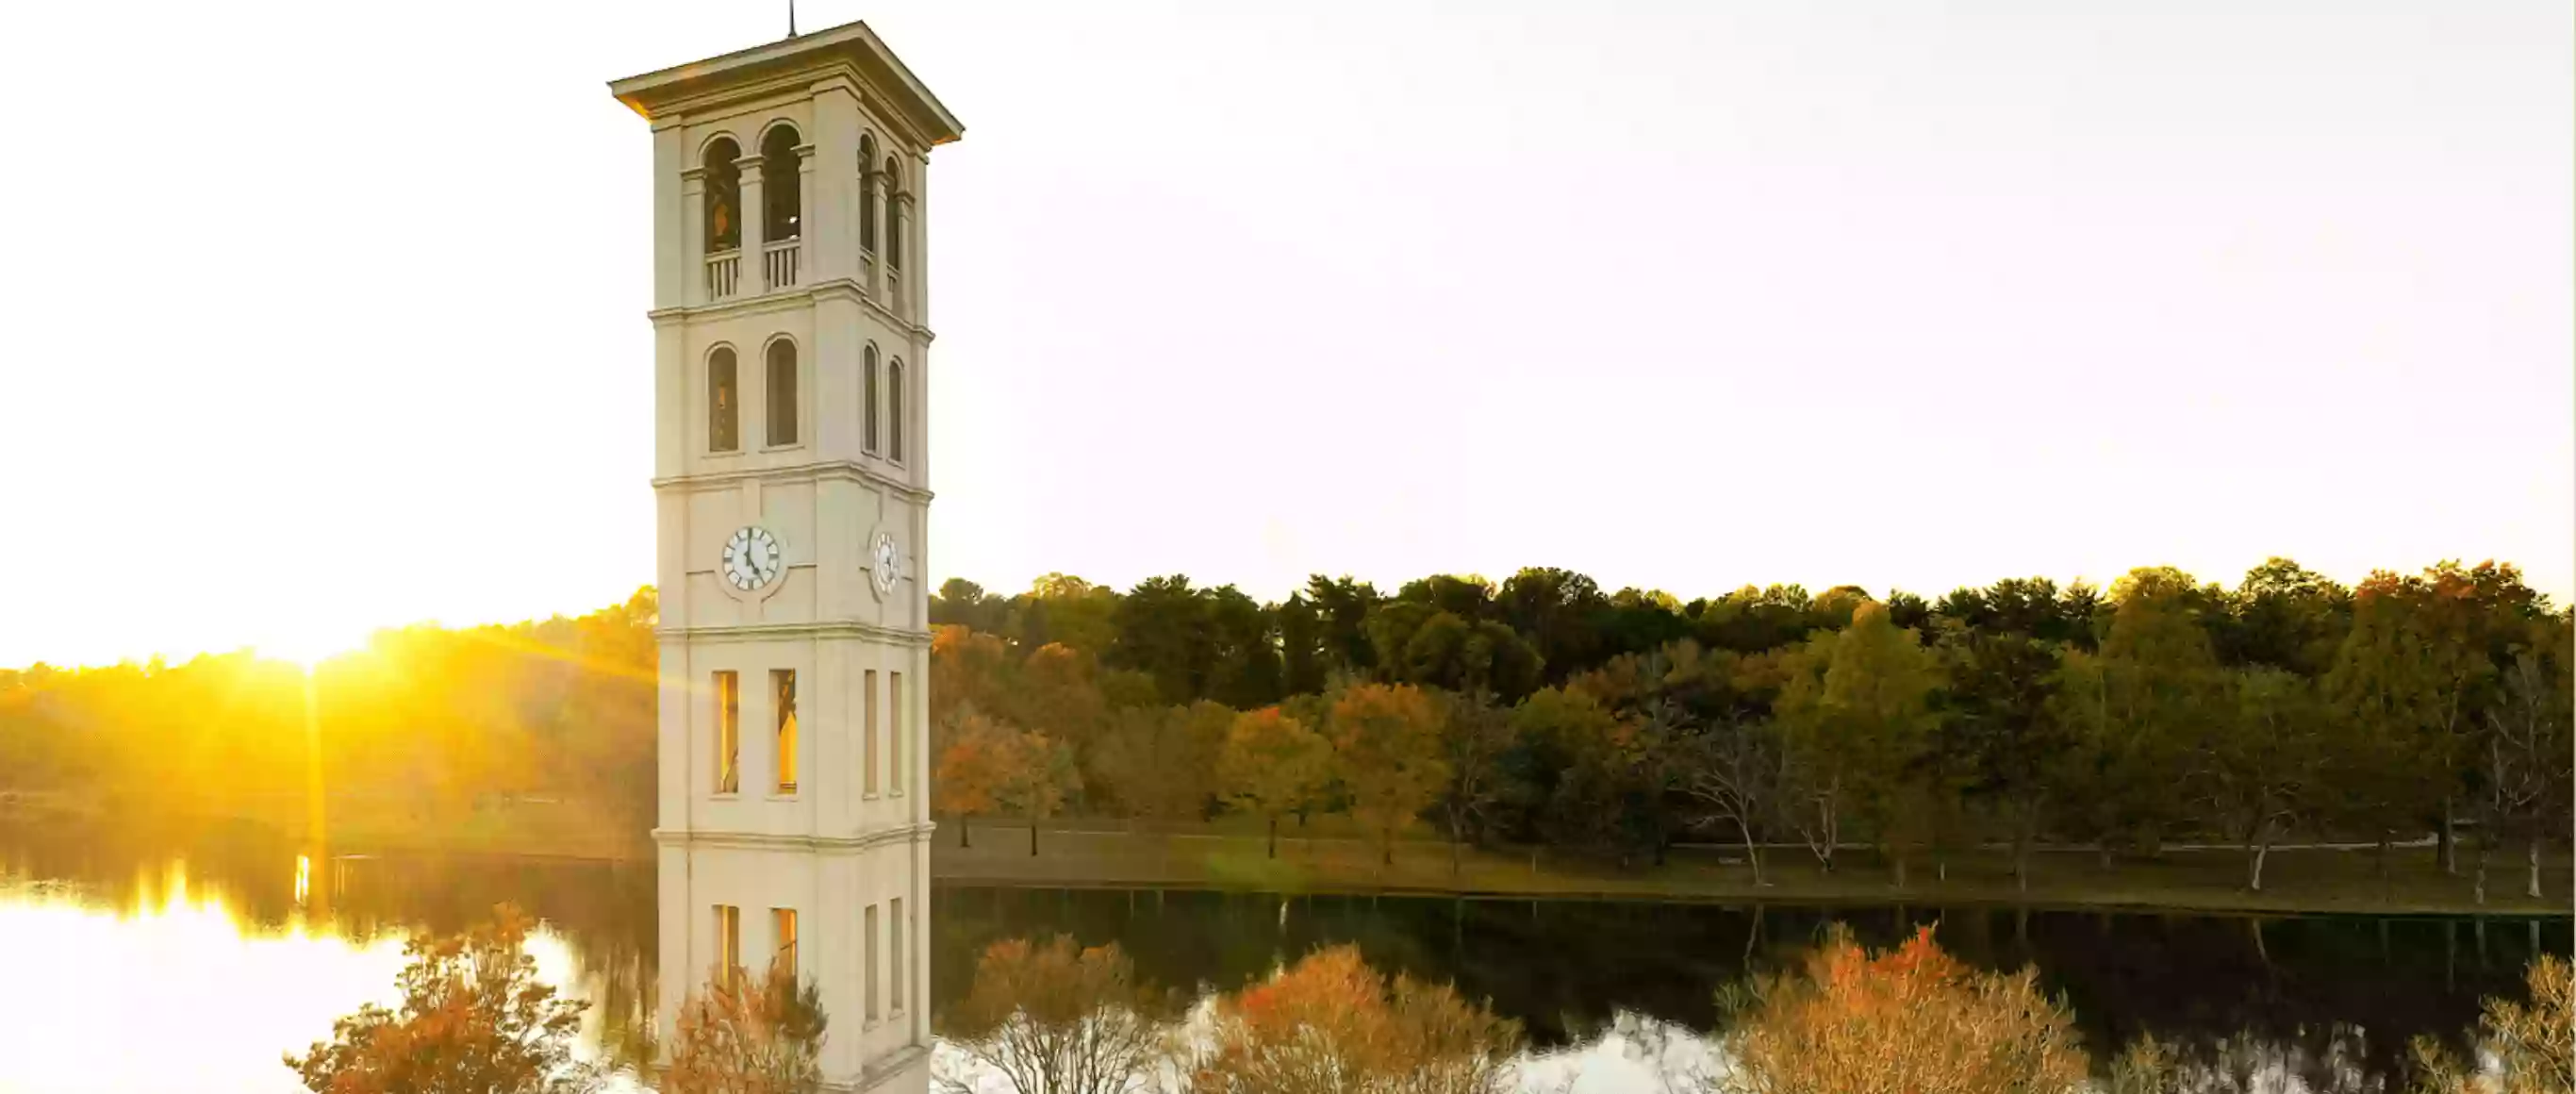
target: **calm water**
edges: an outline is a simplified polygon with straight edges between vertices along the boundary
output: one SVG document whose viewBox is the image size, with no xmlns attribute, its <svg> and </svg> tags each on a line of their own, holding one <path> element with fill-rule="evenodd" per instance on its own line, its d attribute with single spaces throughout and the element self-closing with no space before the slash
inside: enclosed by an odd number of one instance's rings
<svg viewBox="0 0 2576 1094">
<path fill-rule="evenodd" d="M 1352 941 L 1379 967 L 1449 980 L 1526 1024 L 1539 1048 L 1534 1069 L 1582 1068 L 1584 1090 L 1633 1088 L 1660 1052 L 1691 1059 L 1704 1050 L 1690 1033 L 1715 1023 L 1714 989 L 1811 941 L 1829 919 L 1881 943 L 1933 921 L 1945 946 L 1970 962 L 2007 968 L 2030 962 L 2075 1007 L 2091 1045 L 2118 1044 L 2143 1031 L 2209 1044 L 2244 1029 L 2270 1059 L 2348 1059 L 2347 1080 L 2388 1067 L 2415 1033 L 2455 1034 L 2473 1023 L 2481 994 L 2513 993 L 2532 948 L 2568 951 L 2569 921 L 2317 917 L 2274 919 L 1920 906 L 1810 907 L 1344 898 L 954 887 L 933 893 L 934 1003 L 963 989 L 976 952 L 995 938 L 1055 931 L 1125 947 L 1146 977 L 1168 984 L 1230 990 L 1320 943 Z M 247 829 L 98 838 L 77 832 L 0 829 L 0 1091 L 160 1091 L 292 1091 L 300 1089 L 277 1057 L 327 1035 L 332 1019 L 370 1000 L 387 1001 L 409 931 L 458 929 L 506 899 L 540 915 L 548 927 L 531 946 L 545 977 L 596 1003 L 585 1034 L 593 1048 L 617 1042 L 649 1008 L 655 911 L 652 868 L 531 859 L 336 856 Z"/>
</svg>

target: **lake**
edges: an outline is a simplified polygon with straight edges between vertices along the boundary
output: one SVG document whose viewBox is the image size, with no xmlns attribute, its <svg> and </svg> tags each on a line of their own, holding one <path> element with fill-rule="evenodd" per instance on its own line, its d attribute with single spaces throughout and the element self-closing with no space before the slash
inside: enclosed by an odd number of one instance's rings
<svg viewBox="0 0 2576 1094">
<path fill-rule="evenodd" d="M 2482 994 L 2519 994 L 2519 973 L 2534 950 L 2569 951 L 2569 920 L 2231 916 L 1885 904 L 1836 907 L 1398 898 L 939 886 L 931 902 L 934 1006 L 964 988 L 977 952 L 994 939 L 1063 931 L 1088 944 L 1119 942 L 1146 978 L 1169 985 L 1231 990 L 1322 943 L 1352 941 L 1375 966 L 1453 982 L 1529 1029 L 1535 1072 L 1581 1071 L 1580 1090 L 1633 1089 L 1664 1053 L 1694 1059 L 1716 1018 L 1715 991 L 1750 968 L 1784 960 L 1834 919 L 1879 944 L 1934 922 L 1942 945 L 1975 965 L 2038 968 L 2045 986 L 2066 996 L 2097 1056 L 2144 1031 L 2210 1046 L 2245 1030 L 2248 1050 L 2271 1066 L 2340 1076 L 2315 1088 L 2364 1089 L 2420 1032 L 2453 1037 L 2474 1023 Z M 279 1057 L 328 1035 L 332 1020 L 368 1001 L 388 1001 L 409 932 L 459 929 L 507 899 L 545 921 L 531 947 L 544 977 L 595 1003 L 584 1033 L 592 1048 L 618 1043 L 650 1009 L 655 910 L 652 866 L 522 858 L 339 855 L 241 827 L 104 837 L 71 829 L 0 829 L 0 1092 L 299 1091 Z"/>
</svg>

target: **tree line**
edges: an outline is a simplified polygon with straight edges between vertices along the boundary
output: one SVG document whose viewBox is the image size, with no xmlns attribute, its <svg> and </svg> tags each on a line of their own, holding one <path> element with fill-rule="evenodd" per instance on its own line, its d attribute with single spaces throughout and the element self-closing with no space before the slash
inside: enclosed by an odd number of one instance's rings
<svg viewBox="0 0 2576 1094">
<path fill-rule="evenodd" d="M 1405 826 L 1427 820 L 1455 845 L 1539 844 L 1624 864 L 1651 863 L 1684 835 L 1740 843 L 1758 882 L 1766 845 L 1801 845 L 1829 872 L 1853 846 L 1873 847 L 1897 881 L 1973 846 L 2004 846 L 2025 887 L 2032 853 L 2045 843 L 2096 847 L 2104 863 L 2190 838 L 2241 847 L 2247 886 L 2258 890 L 2273 845 L 2303 834 L 2377 843 L 2383 872 L 2395 842 L 2433 834 L 2442 869 L 2457 873 L 2465 844 L 2482 901 L 2489 856 L 2518 849 L 2528 893 L 2537 897 L 2543 852 L 2569 828 L 2571 667 L 2576 623 L 2505 564 L 2440 564 L 2409 575 L 2381 570 L 2352 588 L 2276 558 L 2227 587 L 2163 567 L 2134 569 L 2107 589 L 2014 578 L 1940 597 L 1774 586 L 1692 601 L 1634 588 L 1606 594 L 1589 578 L 1560 569 L 1524 569 L 1504 581 L 1436 574 L 1383 593 L 1367 582 L 1319 576 L 1278 604 L 1171 575 L 1120 591 L 1055 574 L 1008 598 L 953 579 L 932 599 L 935 806 L 956 819 L 1005 814 L 1031 824 L 1068 811 L 1169 823 L 1237 812 L 1270 819 L 1346 812 L 1389 846 Z"/>
<path fill-rule="evenodd" d="M 572 618 L 459 628 L 420 625 L 379 631 L 364 648 L 306 667 L 238 652 L 99 667 L 0 669 L 0 797 L 83 802 L 125 822 L 161 817 L 237 816 L 291 825 L 305 823 L 319 794 L 328 817 L 448 833 L 494 802 L 544 800 L 572 829 L 637 839 L 653 824 L 658 606 L 649 586 L 624 603 Z"/>
</svg>

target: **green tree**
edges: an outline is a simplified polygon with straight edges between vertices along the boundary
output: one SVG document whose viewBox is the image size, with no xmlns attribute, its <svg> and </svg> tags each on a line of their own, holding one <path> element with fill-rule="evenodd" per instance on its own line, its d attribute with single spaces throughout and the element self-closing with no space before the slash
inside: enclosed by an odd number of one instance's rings
<svg viewBox="0 0 2576 1094">
<path fill-rule="evenodd" d="M 1489 693 L 1480 691 L 1449 697 L 1444 703 L 1438 735 L 1440 757 L 1449 774 L 1449 783 L 1438 799 L 1451 847 L 1452 876 L 1461 870 L 1461 850 L 1503 791 L 1503 760 L 1513 741 L 1508 711 L 1497 706 Z"/>
<path fill-rule="evenodd" d="M 1603 659 L 1602 618 L 1611 605 L 1591 578 L 1561 568 L 1524 568 L 1503 582 L 1496 599 L 1502 622 L 1527 640 L 1545 669 L 1546 683 L 1562 683 L 1570 674 L 1590 668 Z"/>
<path fill-rule="evenodd" d="M 2567 614 L 2531 625 L 2529 643 L 2515 651 L 2503 673 L 2497 698 L 2488 708 L 2478 771 L 2482 788 L 2480 812 L 2488 832 L 2521 839 L 2526 853 L 2526 896 L 2542 897 L 2540 871 L 2543 844 L 2570 827 L 2571 784 L 2576 784 L 2576 711 L 2571 711 L 2571 694 L 2576 694 L 2571 666 L 2576 664 L 2576 633 Z M 2487 861 L 2494 834 L 2478 840 L 2474 886 L 2479 903 L 2485 900 Z"/>
<path fill-rule="evenodd" d="M 1679 789 L 1698 806 L 1699 819 L 1733 824 L 1740 836 L 1755 885 L 1768 885 L 1753 828 L 1775 808 L 1781 777 L 1777 732 L 1770 724 L 1722 717 L 1682 743 L 1677 761 Z"/>
<path fill-rule="evenodd" d="M 2217 608 L 2213 595 L 2176 569 L 2157 567 L 2133 570 L 2113 586 L 2111 619 L 2098 654 L 2068 653 L 2058 676 L 2058 715 L 2072 731 L 2075 745 L 2063 770 L 2070 807 L 2063 814 L 2096 839 L 2106 867 L 2114 846 L 2123 836 L 2151 852 L 2181 816 L 2181 803 L 2171 790 L 2183 777 L 2189 747 L 2203 735 L 2199 722 L 2213 715 L 2216 665 L 2206 621 Z"/>
<path fill-rule="evenodd" d="M 1115 617 L 1116 635 L 1109 652 L 1109 663 L 1151 675 L 1165 703 L 1184 704 L 1201 698 L 1237 705 L 1262 705 L 1279 698 L 1280 660 L 1269 613 L 1233 586 L 1195 590 L 1185 576 L 1171 575 L 1142 581 L 1120 601 Z"/>
<path fill-rule="evenodd" d="M 2222 631 L 2220 658 L 2224 663 L 2270 665 L 2308 678 L 2323 677 L 2332 667 L 2336 652 L 2351 624 L 2351 591 L 2285 558 L 2275 557 L 2248 572 L 2230 600 L 2230 617 Z"/>
<path fill-rule="evenodd" d="M 1398 602 L 1372 617 L 1373 634 L 1382 640 L 1378 662 L 1391 680 L 1454 691 L 1486 690 L 1512 700 L 1528 693 L 1537 683 L 1542 669 L 1535 651 L 1505 624 L 1489 621 L 1477 621 L 1411 602 Z"/>
<path fill-rule="evenodd" d="M 1413 820 L 1432 803 L 1449 781 L 1450 773 L 1440 754 L 1441 712 L 1428 694 L 1410 685 L 1357 684 L 1332 703 L 1329 722 L 1336 772 L 1350 799 L 1353 815 L 1367 828 L 1380 834 L 1383 863 L 1392 866 L 1392 846 L 1396 831 Z"/>
<path fill-rule="evenodd" d="M 2265 860 L 2272 843 L 2309 813 L 2319 794 L 2324 773 L 2324 712 L 2308 681 L 2280 668 L 2254 666 L 2225 673 L 2219 711 L 2203 723 L 2205 733 L 2194 750 L 2190 782 L 2196 798 L 2207 805 L 2209 819 L 2245 850 L 2249 891 L 2261 892 Z"/>
<path fill-rule="evenodd" d="M 2059 765 L 2075 743 L 2050 702 L 2061 663 L 2059 645 L 2015 631 L 1982 632 L 1952 622 L 1945 625 L 1939 647 L 1947 667 L 1945 728 L 1966 762 L 1967 792 L 1989 803 L 2009 833 L 2016 889 L 2028 889 L 2031 854 L 2057 796 Z"/>
<path fill-rule="evenodd" d="M 1276 858 L 1278 820 L 1282 815 L 1305 809 L 1321 793 L 1330 777 L 1332 754 L 1330 742 L 1276 706 L 1236 715 L 1227 731 L 1219 761 L 1219 782 L 1232 805 L 1266 818 L 1268 829 L 1268 857 Z"/>
<path fill-rule="evenodd" d="M 418 936 L 405 943 L 407 964 L 396 980 L 402 999 L 392 1010 L 371 1003 L 335 1023 L 331 1041 L 314 1043 L 304 1056 L 286 1055 L 285 1062 L 315 1094 L 407 1094 L 414 1091 L 484 1094 L 564 1094 L 601 1089 L 605 1078 L 573 1057 L 585 1001 L 564 999 L 537 978 L 535 962 L 524 950 L 532 922 L 511 905 L 496 907 L 493 921 L 457 936 Z"/>
<path fill-rule="evenodd" d="M 1281 663 L 1281 691 L 1288 695 L 1314 693 L 1323 690 L 1328 674 L 1339 666 L 1337 651 L 1331 648 L 1331 637 L 1321 611 L 1303 592 L 1297 592 L 1273 610 L 1278 634 Z"/>
<path fill-rule="evenodd" d="M 1618 847 L 1624 802 L 1616 778 L 1621 765 L 1614 753 L 1620 720 L 1587 689 L 1571 685 L 1540 689 L 1513 708 L 1509 722 L 1520 745 L 1520 776 L 1514 791 L 1534 815 L 1536 829 L 1551 844 L 1575 847 Z"/>
<path fill-rule="evenodd" d="M 1894 627 L 1881 604 L 1865 601 L 1855 610 L 1850 627 L 1812 639 L 1778 701 L 1786 763 L 1797 801 L 1791 816 L 1822 864 L 1830 872 L 1846 819 L 1857 817 L 1883 831 L 1892 826 L 1906 781 L 1926 751 L 1933 718 L 1928 702 L 1940 679 L 1937 663 L 1915 633 Z M 1905 885 L 1905 848 L 1894 847 L 1898 886 Z"/>
<path fill-rule="evenodd" d="M 1120 598 L 1116 590 L 1061 573 L 1050 573 L 1033 582 L 1030 591 L 1014 599 L 1010 626 L 1006 629 L 1024 649 L 1033 649 L 1057 642 L 1098 657 L 1110 648 L 1118 632 L 1116 621 Z"/>
<path fill-rule="evenodd" d="M 1356 581 L 1347 575 L 1330 580 L 1319 574 L 1311 576 L 1305 591 L 1306 599 L 1312 601 L 1321 633 L 1321 649 L 1327 675 L 1335 671 L 1360 675 L 1375 667 L 1374 646 L 1366 630 L 1366 621 L 1385 599 L 1371 583 Z"/>
<path fill-rule="evenodd" d="M 930 621 L 933 626 L 956 625 L 987 633 L 1000 633 L 1008 626 L 1011 606 L 1007 598 L 992 597 L 980 584 L 964 579 L 951 577 L 943 583 L 929 601 Z"/>
<path fill-rule="evenodd" d="M 2327 692 L 2344 729 L 2336 748 L 2343 761 L 2338 778 L 2347 817 L 2380 833 L 2382 876 L 2395 832 L 2430 819 L 2437 828 L 2443 865 L 2452 869 L 2451 817 L 2474 759 L 2476 731 L 2487 724 L 2486 709 L 2495 702 L 2500 670 L 2541 605 L 2512 568 L 2486 564 L 2471 571 L 2446 562 L 2415 578 L 2377 571 L 2353 591 L 2353 624 L 2326 679 Z"/>
</svg>

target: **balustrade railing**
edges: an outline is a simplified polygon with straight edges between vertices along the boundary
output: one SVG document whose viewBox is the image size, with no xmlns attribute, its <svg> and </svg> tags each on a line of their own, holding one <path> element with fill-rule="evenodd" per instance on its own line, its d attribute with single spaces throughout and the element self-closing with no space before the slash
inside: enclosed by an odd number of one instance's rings
<svg viewBox="0 0 2576 1094">
<path fill-rule="evenodd" d="M 727 251 L 708 256 L 705 261 L 707 297 L 712 300 L 725 299 L 735 295 L 739 284 L 740 262 L 740 251 Z"/>
<path fill-rule="evenodd" d="M 793 287 L 798 283 L 799 265 L 799 240 L 792 239 L 768 244 L 763 247 L 765 286 L 769 291 Z"/>
</svg>

